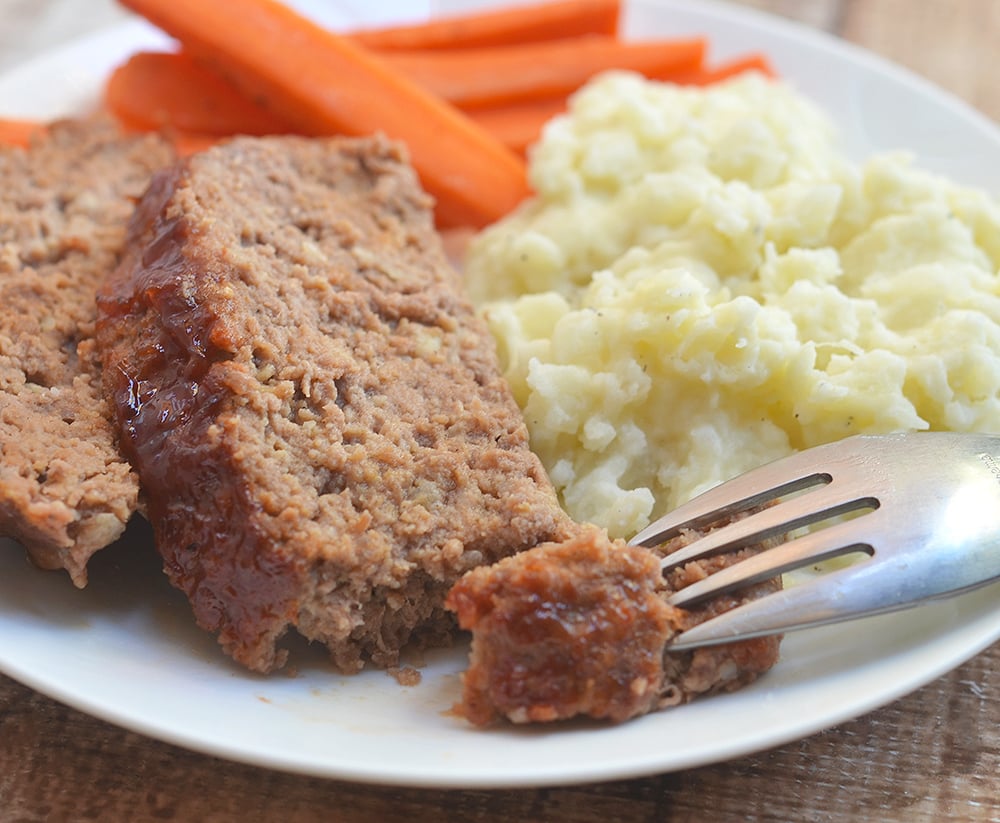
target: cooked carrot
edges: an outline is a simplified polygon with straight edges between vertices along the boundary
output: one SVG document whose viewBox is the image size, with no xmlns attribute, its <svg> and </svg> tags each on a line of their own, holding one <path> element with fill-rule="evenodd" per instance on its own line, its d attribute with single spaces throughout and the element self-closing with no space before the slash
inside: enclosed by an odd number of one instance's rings
<svg viewBox="0 0 1000 823">
<path fill-rule="evenodd" d="M 712 67 L 705 67 L 689 72 L 683 72 L 670 79 L 676 83 L 701 86 L 716 83 L 748 71 L 758 71 L 769 77 L 775 77 L 776 73 L 768 58 L 762 54 L 751 54 L 730 60 Z"/>
<path fill-rule="evenodd" d="M 493 106 L 514 101 L 549 98 L 570 93 L 601 71 L 614 68 L 636 71 L 654 79 L 667 79 L 676 74 L 696 71 L 701 67 L 706 45 L 704 38 L 632 42 L 621 41 L 612 37 L 589 35 L 583 37 L 504 47 L 431 52 L 387 52 L 383 56 L 397 71 L 459 107 Z"/>
<path fill-rule="evenodd" d="M 0 118 L 0 145 L 8 146 L 27 147 L 30 143 L 33 136 L 44 131 L 47 125 L 38 121 L 22 119 Z"/>
<path fill-rule="evenodd" d="M 106 92 L 107 108 L 128 128 L 138 131 L 166 129 L 174 136 L 180 153 L 189 154 L 212 144 L 219 137 L 238 134 L 286 133 L 292 130 L 266 110 L 250 101 L 213 71 L 182 52 L 143 52 L 136 54 L 111 74 Z M 538 138 L 543 124 L 566 108 L 565 96 L 467 110 L 470 118 L 518 154 L 525 154 L 528 146 Z M 673 77 L 673 83 L 707 85 L 753 69 L 774 77 L 774 71 L 765 55 L 751 54 L 718 65 L 680 73 Z M 27 123 L 29 130 L 36 124 Z"/>
<path fill-rule="evenodd" d="M 200 65 L 190 56 L 183 53 L 141 52 L 135 54 L 111 73 L 105 89 L 105 103 L 109 111 L 125 125 L 138 130 L 176 129 L 180 131 L 214 135 L 252 134 L 257 135 L 287 132 L 288 128 L 274 115 L 245 96 L 216 73 Z"/>
<path fill-rule="evenodd" d="M 565 111 L 567 104 L 566 97 L 556 97 L 511 104 L 496 107 L 473 109 L 468 112 L 471 119 L 502 141 L 506 145 L 520 154 L 525 154 L 529 146 L 537 140 L 545 123 L 555 116 Z"/>
<path fill-rule="evenodd" d="M 125 125 L 136 130 L 156 130 L 164 127 L 199 135 L 219 135 L 285 133 L 291 130 L 275 116 L 246 98 L 233 86 L 183 52 L 140 52 L 112 72 L 105 92 L 108 109 Z M 565 108 L 565 99 L 561 96 L 484 108 L 473 108 L 468 111 L 470 117 L 515 151 L 523 154 L 527 146 L 536 139 L 544 122 Z M 715 66 L 679 73 L 671 79 L 676 83 L 706 85 L 752 69 L 773 77 L 775 73 L 765 55 L 751 54 Z"/>
<path fill-rule="evenodd" d="M 181 41 L 187 51 L 229 79 L 245 95 L 258 101 L 299 132 L 314 135 L 383 133 L 404 142 L 423 185 L 437 199 L 437 217 L 440 225 L 486 225 L 507 213 L 529 193 L 523 160 L 461 113 L 345 37 L 326 30 L 274 0 L 246 0 L 236 5 L 227 0 L 123 0 L 124 4 Z"/>
<path fill-rule="evenodd" d="M 535 5 L 522 5 L 434 19 L 421 24 L 353 32 L 351 38 L 367 47 L 378 50 L 431 50 L 499 46 L 571 37 L 587 34 L 613 35 L 617 33 L 620 11 L 620 0 L 558 0 Z"/>
<path fill-rule="evenodd" d="M 277 117 L 249 101 L 233 86 L 183 52 L 139 52 L 112 72 L 105 91 L 106 106 L 125 128 L 134 131 L 164 130 L 178 138 L 180 154 L 188 154 L 210 144 L 219 137 L 244 134 L 288 133 L 292 129 L 278 121 Z M 543 123 L 566 106 L 564 98 L 469 111 L 469 116 L 515 152 L 523 155 L 528 144 L 536 139 Z"/>
</svg>

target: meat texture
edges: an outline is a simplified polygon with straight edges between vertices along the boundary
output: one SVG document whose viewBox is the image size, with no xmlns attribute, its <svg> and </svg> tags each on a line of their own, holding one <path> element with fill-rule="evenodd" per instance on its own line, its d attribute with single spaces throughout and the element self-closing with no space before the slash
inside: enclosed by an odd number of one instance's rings
<svg viewBox="0 0 1000 823">
<path fill-rule="evenodd" d="M 737 595 L 717 598 L 703 608 L 689 611 L 671 606 L 665 600 L 670 593 L 739 558 L 751 550 L 687 564 L 664 579 L 659 563 L 663 553 L 611 540 L 597 527 L 582 527 L 568 539 L 540 546 L 487 568 L 476 569 L 461 579 L 448 595 L 447 605 L 457 613 L 461 627 L 472 632 L 471 660 L 463 677 L 463 696 L 457 711 L 476 725 L 484 726 L 505 719 L 516 723 L 547 722 L 581 716 L 621 721 L 667 706 L 686 702 L 700 695 L 741 688 L 775 664 L 780 639 L 772 637 L 666 655 L 665 645 L 678 633 L 718 613 L 778 588 L 776 580 L 759 584 Z M 692 537 L 688 534 L 666 545 L 663 551 L 674 551 Z"/>
<path fill-rule="evenodd" d="M 123 139 L 109 122 L 66 121 L 55 125 L 28 149 L 0 148 L 0 466 L 0 534 L 22 542 L 37 565 L 49 569 L 66 569 L 76 586 L 85 586 L 87 562 L 93 553 L 117 539 L 137 505 L 138 480 L 125 459 L 119 455 L 102 390 L 94 341 L 95 289 L 119 262 L 129 218 L 153 171 L 174 159 L 167 144 L 154 137 Z"/>
<path fill-rule="evenodd" d="M 189 596 L 199 625 L 213 632 L 233 658 L 262 673 L 284 665 L 287 656 L 277 642 L 290 627 L 327 646 L 339 669 L 355 672 L 366 661 L 392 667 L 403 644 L 438 642 L 454 631 L 454 619 L 442 606 L 450 585 L 469 569 L 566 534 L 570 527 L 540 464 L 528 449 L 526 427 L 498 368 L 492 339 L 463 296 L 433 228 L 429 202 L 397 146 L 380 139 L 321 140 L 286 137 L 237 140 L 195 156 L 157 177 L 135 215 L 126 258 L 100 299 L 99 337 L 107 381 L 125 447 L 140 475 L 167 576 Z"/>
</svg>

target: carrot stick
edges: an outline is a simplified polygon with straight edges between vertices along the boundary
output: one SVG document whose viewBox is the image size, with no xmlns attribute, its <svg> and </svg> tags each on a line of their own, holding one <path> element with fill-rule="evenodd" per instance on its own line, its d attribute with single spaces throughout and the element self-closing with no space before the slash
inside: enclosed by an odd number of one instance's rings
<svg viewBox="0 0 1000 823">
<path fill-rule="evenodd" d="M 32 120 L 5 118 L 0 118 L 0 145 L 27 148 L 34 136 L 45 131 L 46 127 L 44 123 Z"/>
<path fill-rule="evenodd" d="M 537 140 L 545 123 L 555 116 L 565 111 L 567 104 L 566 97 L 556 97 L 504 105 L 496 107 L 472 109 L 468 112 L 470 118 L 513 150 L 522 155 L 526 153 L 528 147 Z"/>
<path fill-rule="evenodd" d="M 277 118 L 249 101 L 236 89 L 183 52 L 139 52 L 112 72 L 105 91 L 105 102 L 109 111 L 126 128 L 132 131 L 165 131 L 173 137 L 180 153 L 186 155 L 209 145 L 220 137 L 243 134 L 288 133 L 292 129 L 278 122 Z M 544 122 L 566 107 L 563 97 L 486 109 L 472 110 L 467 114 L 477 123 L 518 154 L 524 154 L 528 145 L 536 139 Z"/>
<path fill-rule="evenodd" d="M 180 154 L 189 154 L 215 143 L 219 137 L 240 134 L 289 133 L 291 129 L 278 121 L 276 117 L 250 101 L 213 71 L 201 65 L 184 52 L 143 52 L 135 55 L 112 73 L 106 92 L 106 101 L 109 109 L 125 127 L 135 131 L 166 130 L 173 138 Z M 537 140 L 545 122 L 566 109 L 565 96 L 467 110 L 471 119 L 518 154 L 524 155 L 529 145 Z M 764 55 L 752 54 L 717 65 L 677 74 L 672 82 L 705 86 L 753 69 L 774 77 L 774 70 Z"/>
<path fill-rule="evenodd" d="M 601 34 L 611 36 L 617 34 L 620 9 L 620 0 L 556 0 L 536 5 L 522 5 L 436 19 L 420 24 L 355 32 L 350 36 L 358 43 L 376 50 L 429 50 L 499 46 L 571 37 L 587 34 Z"/>
<path fill-rule="evenodd" d="M 495 48 L 431 52 L 387 52 L 383 56 L 396 70 L 459 107 L 494 106 L 509 102 L 558 96 L 570 93 L 601 71 L 614 68 L 636 71 L 654 79 L 667 79 L 679 73 L 696 71 L 701 67 L 706 45 L 703 38 L 679 40 L 628 42 L 601 36 L 586 36 L 577 38 Z"/>
<path fill-rule="evenodd" d="M 245 96 L 214 72 L 200 65 L 186 53 L 139 52 L 115 69 L 110 76 L 105 89 L 105 103 L 109 111 L 126 126 L 138 130 L 155 130 L 166 128 L 209 135 L 225 135 L 244 134 L 257 135 L 287 132 L 288 128 L 277 118 Z"/>
<path fill-rule="evenodd" d="M 201 136 L 216 135 L 287 133 L 290 129 L 269 112 L 245 98 L 237 89 L 184 53 L 168 52 L 140 52 L 112 72 L 106 91 L 107 108 L 127 127 L 140 131 L 164 128 Z M 544 123 L 565 108 L 565 98 L 559 97 L 468 110 L 469 117 L 520 155 L 537 138 Z M 702 85 L 718 82 L 746 71 L 756 70 L 773 77 L 775 72 L 764 55 L 752 54 L 717 65 L 678 74 L 671 79 L 676 83 Z"/>
<path fill-rule="evenodd" d="M 274 0 L 246 0 L 236 5 L 227 0 L 122 0 L 125 5 L 181 41 L 187 51 L 232 81 L 235 86 L 302 133 L 315 135 L 384 133 L 405 143 L 424 186 L 436 199 L 438 224 L 483 226 L 506 214 L 529 193 L 523 160 L 456 110 L 350 40 L 322 28 Z"/>
<path fill-rule="evenodd" d="M 681 84 L 703 86 L 723 81 L 739 74 L 750 71 L 758 71 L 767 76 L 772 78 L 777 76 L 775 70 L 766 56 L 762 54 L 752 54 L 727 61 L 713 67 L 705 67 L 689 72 L 681 72 L 670 81 Z"/>
<path fill-rule="evenodd" d="M 180 153 L 186 155 L 209 145 L 220 137 L 242 134 L 267 134 L 288 133 L 292 129 L 278 121 L 277 117 L 249 101 L 233 86 L 183 52 L 139 52 L 112 72 L 105 90 L 105 103 L 108 110 L 127 129 L 133 131 L 165 131 L 175 139 Z M 522 156 L 528 145 L 536 139 L 544 122 L 566 106 L 563 97 L 486 109 L 471 110 L 468 116 L 509 147 Z"/>
</svg>

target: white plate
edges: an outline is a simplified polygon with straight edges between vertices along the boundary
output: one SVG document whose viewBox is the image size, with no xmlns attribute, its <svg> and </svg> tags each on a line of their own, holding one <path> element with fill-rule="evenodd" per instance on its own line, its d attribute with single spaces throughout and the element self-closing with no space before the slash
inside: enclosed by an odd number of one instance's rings
<svg viewBox="0 0 1000 823">
<path fill-rule="evenodd" d="M 116 546 L 95 558 L 88 590 L 74 591 L 63 574 L 43 574 L 29 567 L 16 545 L 0 545 L 0 671 L 81 710 L 151 736 L 231 759 L 315 775 L 392 784 L 447 787 L 516 787 L 632 777 L 716 762 L 791 741 L 883 705 L 948 671 L 1000 638 L 999 586 L 916 611 L 789 636 L 779 666 L 750 688 L 616 726 L 582 723 L 549 728 L 472 730 L 447 712 L 457 696 L 465 648 L 431 654 L 420 685 L 406 688 L 377 670 L 346 678 L 331 673 L 315 650 L 296 648 L 297 676 L 256 677 L 236 668 L 219 653 L 214 641 L 193 627 L 185 599 L 166 583 L 150 550 Z M 817 33 L 759 14 L 711 3 L 633 1 L 627 6 L 629 30 L 664 34 L 694 32 L 711 34 L 715 57 L 759 48 L 772 56 L 781 73 L 835 115 L 854 154 L 906 145 L 925 165 L 1000 192 L 1000 130 L 968 107 L 898 68 Z M 137 47 L 162 43 L 163 37 L 140 23 L 129 23 L 0 76 L 0 112 L 6 115 L 50 116 L 81 111 L 96 100 L 107 69 Z M 475 0 L 456 0 L 447 6 L 469 5 Z"/>
</svg>

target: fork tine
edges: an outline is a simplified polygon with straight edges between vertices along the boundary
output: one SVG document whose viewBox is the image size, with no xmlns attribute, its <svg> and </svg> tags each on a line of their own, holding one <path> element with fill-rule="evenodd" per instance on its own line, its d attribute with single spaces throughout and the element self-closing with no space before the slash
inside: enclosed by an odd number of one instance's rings
<svg viewBox="0 0 1000 823">
<path fill-rule="evenodd" d="M 878 525 L 871 520 L 878 514 L 873 512 L 860 517 L 837 523 L 810 533 L 742 560 L 676 592 L 668 600 L 673 605 L 686 608 L 720 594 L 754 584 L 815 562 L 819 562 L 857 551 L 874 551 L 874 547 L 864 536 L 872 534 Z"/>
<path fill-rule="evenodd" d="M 861 580 L 878 566 L 870 561 L 862 561 L 857 564 L 825 574 L 817 578 L 746 603 L 716 616 L 678 635 L 667 647 L 667 651 L 672 652 L 760 637 L 847 620 L 862 614 L 873 614 L 904 608 L 905 604 L 897 602 L 888 607 L 873 601 L 865 600 L 869 587 Z"/>
<path fill-rule="evenodd" d="M 713 530 L 686 546 L 665 556 L 661 562 L 661 568 L 667 570 L 699 558 L 752 545 L 812 523 L 864 508 L 878 509 L 878 501 L 871 497 L 861 496 L 853 485 L 849 484 L 843 489 L 832 485 L 807 492 L 798 497 L 775 504 Z"/>
<path fill-rule="evenodd" d="M 765 504 L 785 495 L 815 486 L 828 484 L 833 479 L 828 472 L 817 470 L 818 460 L 815 449 L 808 453 L 800 452 L 749 471 L 709 489 L 660 518 L 639 532 L 630 540 L 630 544 L 651 547 L 661 544 L 685 528 L 698 529 Z M 789 479 L 776 486 L 773 485 L 776 472 L 780 472 Z"/>
<path fill-rule="evenodd" d="M 1000 582 L 1000 567 L 994 565 L 990 574 L 950 574 L 951 568 L 941 569 L 933 551 L 919 559 L 915 555 L 873 557 L 844 568 L 824 573 L 807 582 L 769 594 L 722 613 L 678 635 L 667 647 L 668 652 L 679 651 L 782 633 L 911 608 L 933 599 L 970 591 Z M 899 580 L 912 573 L 915 559 L 921 567 L 917 573 L 924 585 L 916 596 L 901 585 L 889 590 L 878 582 L 886 579 Z M 889 542 L 900 540 L 912 543 L 912 535 L 886 535 Z M 982 544 L 982 551 L 993 554 L 994 544 Z"/>
</svg>

